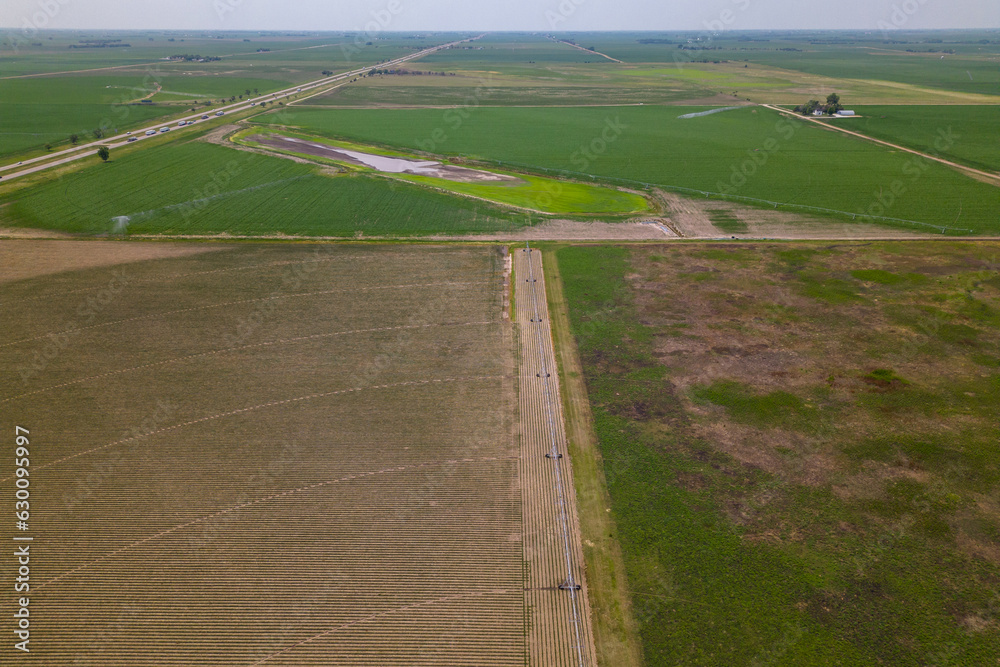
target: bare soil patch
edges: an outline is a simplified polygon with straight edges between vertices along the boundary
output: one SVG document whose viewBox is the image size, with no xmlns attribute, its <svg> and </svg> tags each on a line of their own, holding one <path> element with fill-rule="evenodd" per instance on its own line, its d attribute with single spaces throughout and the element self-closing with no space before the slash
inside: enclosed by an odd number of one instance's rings
<svg viewBox="0 0 1000 667">
<path fill-rule="evenodd" d="M 670 192 L 660 190 L 655 193 L 656 199 L 663 205 L 669 220 L 683 237 L 711 239 L 725 238 L 806 240 L 815 239 L 885 239 L 920 238 L 928 236 L 925 232 L 867 223 L 842 222 L 822 217 L 805 214 L 743 206 L 728 201 L 689 198 Z M 747 230 L 735 232 L 722 230 L 712 219 L 721 211 L 744 225 Z"/>
<path fill-rule="evenodd" d="M 182 257 L 216 251 L 220 247 L 202 244 L 145 243 L 99 241 L 11 239 L 0 241 L 0 283 L 13 281 L 69 271 L 157 259 Z"/>
<path fill-rule="evenodd" d="M 456 182 L 473 183 L 490 183 L 512 185 L 523 183 L 522 179 L 502 174 L 471 169 L 434 161 L 426 161 L 368 154 L 339 148 L 321 143 L 273 134 L 268 135 L 254 135 L 248 138 L 259 144 L 280 150 L 291 151 L 338 161 L 358 166 L 396 173 L 408 173 L 434 177 Z"/>
<path fill-rule="evenodd" d="M 622 241 L 663 240 L 677 237 L 672 234 L 668 235 L 669 229 L 651 223 L 641 222 L 631 222 L 613 223 L 561 220 L 557 219 L 544 221 L 534 225 L 507 232 L 467 236 L 432 236 L 426 238 L 435 240 L 522 241 L 567 240 L 579 241 L 596 240 Z"/>
</svg>

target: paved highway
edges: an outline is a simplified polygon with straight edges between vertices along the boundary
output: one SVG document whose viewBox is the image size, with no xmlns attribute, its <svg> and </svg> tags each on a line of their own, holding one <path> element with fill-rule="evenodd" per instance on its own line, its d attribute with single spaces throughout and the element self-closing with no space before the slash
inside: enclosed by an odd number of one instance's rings
<svg viewBox="0 0 1000 667">
<path fill-rule="evenodd" d="M 207 108 L 194 114 L 159 123 L 60 151 L 0 167 L 0 177 L 4 182 L 48 169 L 93 155 L 100 146 L 112 148 L 128 145 L 130 138 L 135 138 L 137 142 L 163 134 L 159 132 L 160 128 L 170 127 L 169 133 L 182 132 L 201 123 L 205 114 L 215 119 L 217 112 L 230 113 L 248 110 L 260 103 L 283 100 L 294 94 L 303 93 L 327 87 L 331 84 L 363 74 L 373 69 L 390 67 L 423 57 L 439 50 L 478 39 L 480 36 L 436 46 L 380 64 L 373 64 L 343 73 L 301 84 L 220 107 Z M 178 126 L 182 122 L 195 121 L 193 125 Z M 146 131 L 155 131 L 156 135 L 145 136 Z"/>
</svg>

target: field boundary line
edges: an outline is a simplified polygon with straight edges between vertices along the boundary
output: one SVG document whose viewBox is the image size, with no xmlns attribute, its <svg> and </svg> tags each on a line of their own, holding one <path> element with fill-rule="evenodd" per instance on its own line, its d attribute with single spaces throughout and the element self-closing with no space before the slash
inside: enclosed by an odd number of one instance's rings
<svg viewBox="0 0 1000 667">
<path fill-rule="evenodd" d="M 839 132 L 871 142 L 919 156 L 959 170 L 979 175 L 998 181 L 996 185 L 1000 186 L 1000 174 L 988 172 L 928 154 L 924 152 L 896 144 L 831 124 L 823 122 L 817 118 L 805 117 L 792 111 L 770 104 L 763 104 L 764 107 L 803 120 L 809 121 L 829 130 Z"/>
<path fill-rule="evenodd" d="M 463 282 L 422 283 L 403 285 L 394 285 L 337 289 L 291 294 L 284 294 L 194 307 L 170 311 L 166 311 L 93 325 L 43 334 L 30 338 L 0 344 L 0 348 L 7 347 L 23 343 L 35 341 L 54 335 L 67 334 L 163 316 L 242 304 L 263 302 L 282 299 L 316 296 L 327 294 L 386 289 L 405 289 L 429 287 L 475 285 L 491 284 L 487 281 Z"/>
<path fill-rule="evenodd" d="M 365 391 L 455 382 L 493 380 L 502 379 L 504 376 L 468 376 L 403 382 L 352 388 L 311 394 L 299 397 L 274 401 L 207 416 L 130 437 L 117 440 L 104 445 L 80 452 L 43 464 L 34 466 L 35 470 L 51 467 L 82 456 L 122 444 L 151 437 L 158 434 L 197 424 L 276 406 L 339 395 L 343 395 Z M 0 483 L 10 481 L 13 477 L 0 479 Z"/>
<path fill-rule="evenodd" d="M 63 573 L 37 586 L 38 590 L 42 588 L 138 546 L 200 523 L 253 506 L 269 502 L 281 498 L 342 482 L 385 474 L 441 465 L 451 465 L 459 463 L 475 463 L 516 460 L 516 457 L 482 457 L 475 459 L 453 459 L 400 466 L 395 466 L 378 470 L 355 473 L 339 478 L 292 489 L 287 489 L 278 493 L 242 503 L 195 519 L 132 542 L 84 564 Z"/>
<path fill-rule="evenodd" d="M 201 357 L 210 356 L 249 349 L 338 336 L 401 330 L 410 330 L 426 328 L 474 326 L 484 326 L 498 323 L 489 321 L 450 323 L 440 323 L 416 325 L 411 325 L 340 331 L 310 335 L 218 349 L 159 361 L 103 373 L 74 380 L 6 398 L 0 399 L 0 404 L 33 395 L 88 381 L 144 369 L 188 360 Z"/>
</svg>

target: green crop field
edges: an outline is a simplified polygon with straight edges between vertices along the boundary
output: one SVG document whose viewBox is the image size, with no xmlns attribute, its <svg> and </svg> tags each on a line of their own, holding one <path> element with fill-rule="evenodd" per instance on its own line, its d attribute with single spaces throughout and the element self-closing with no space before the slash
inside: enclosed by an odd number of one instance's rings
<svg viewBox="0 0 1000 667">
<path fill-rule="evenodd" d="M 780 203 L 822 207 L 858 216 L 879 215 L 983 233 L 998 231 L 999 188 L 973 180 L 949 168 L 850 137 L 826 131 L 764 109 L 748 108 L 696 118 L 678 118 L 706 108 L 654 107 L 547 109 L 480 108 L 439 110 L 292 110 L 281 118 L 283 124 L 334 137 L 485 160 L 502 165 L 515 165 L 588 174 L 624 182 L 646 183 L 756 198 Z M 266 123 L 271 116 L 265 113 L 257 122 Z"/>
<path fill-rule="evenodd" d="M 87 139 L 95 128 L 131 129 L 146 121 L 182 110 L 183 106 L 242 95 L 247 89 L 265 92 L 320 78 L 323 71 L 343 72 L 363 64 L 395 58 L 460 36 L 456 35 L 396 35 L 369 43 L 352 34 L 339 33 L 295 39 L 272 36 L 245 38 L 228 35 L 220 40 L 206 33 L 100 33 L 99 39 L 121 39 L 129 48 L 71 49 L 87 37 L 54 32 L 27 43 L 17 42 L 17 34 L 7 35 L 17 43 L 17 51 L 0 51 L 0 157 L 41 153 L 46 142 L 58 148 L 66 148 L 71 133 Z M 183 54 L 215 57 L 221 60 L 204 62 L 163 59 Z M 154 105 L 137 103 L 147 97 Z"/>
<path fill-rule="evenodd" d="M 344 236 L 363 234 L 368 236 L 490 232 L 519 227 L 525 220 L 481 201 L 453 197 L 417 186 L 366 175 L 329 176 L 318 173 L 319 168 L 200 142 L 191 142 L 140 151 L 7 196 L 0 217 L 5 224 L 92 234 L 120 231 L 125 223 L 129 234 L 196 234 Z"/>
<path fill-rule="evenodd" d="M 843 126 L 870 136 L 934 154 L 982 169 L 1000 171 L 1000 143 L 987 139 L 996 135 L 1000 126 L 1000 107 L 992 106 L 861 106 L 853 107 L 861 117 Z"/>
<path fill-rule="evenodd" d="M 585 46 L 595 46 L 598 50 L 629 63 L 670 63 L 680 68 L 704 62 L 727 61 L 753 63 L 826 77 L 895 82 L 927 88 L 985 95 L 1000 95 L 1000 73 L 996 66 L 996 57 L 1000 52 L 1000 42 L 995 31 L 942 31 L 933 34 L 897 31 L 890 43 L 881 32 L 868 34 L 857 32 L 747 32 L 727 31 L 713 35 L 707 31 L 702 33 L 568 33 L 568 37 Z M 701 43 L 688 43 L 693 39 Z"/>
<path fill-rule="evenodd" d="M 757 665 L 994 664 L 1000 639 L 1000 511 L 995 500 L 1000 489 L 1000 244 L 908 243 L 823 245 L 704 245 L 657 247 L 564 247 L 556 255 L 579 351 L 647 665 Z"/>
<path fill-rule="evenodd" d="M 132 104 L 153 90 L 145 88 L 151 83 L 140 76 L 107 75 L 102 76 L 54 77 L 0 80 L 0 157 L 42 147 L 46 143 L 67 145 L 69 134 L 77 133 L 82 140 L 93 140 L 91 132 L 99 127 L 114 128 L 129 128 L 172 112 L 176 109 L 148 105 Z"/>
</svg>

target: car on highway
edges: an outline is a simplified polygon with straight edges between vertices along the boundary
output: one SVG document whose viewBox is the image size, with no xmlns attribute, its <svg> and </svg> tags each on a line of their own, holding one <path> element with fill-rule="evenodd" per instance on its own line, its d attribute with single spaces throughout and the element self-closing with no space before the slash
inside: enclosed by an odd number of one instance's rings
<svg viewBox="0 0 1000 667">
<path fill-rule="evenodd" d="M 183 120 L 179 122 L 178 122 L 177 126 L 180 127 L 182 127 L 186 125 L 187 123 L 188 122 Z"/>
<path fill-rule="evenodd" d="M 133 142 L 137 141 L 138 138 L 133 136 L 127 139 L 127 142 Z"/>
<path fill-rule="evenodd" d="M 160 133 L 164 133 L 169 132 L 170 128 L 168 127 L 161 127 L 159 131 Z"/>
<path fill-rule="evenodd" d="M 145 132 L 146 137 L 147 136 L 151 136 L 156 134 L 156 130 L 149 130 Z"/>
<path fill-rule="evenodd" d="M 224 115 L 224 111 L 219 111 L 214 115 L 218 116 L 222 116 Z"/>
<path fill-rule="evenodd" d="M 209 116 L 207 115 L 203 115 L 201 118 L 202 120 L 209 119 Z"/>
</svg>

